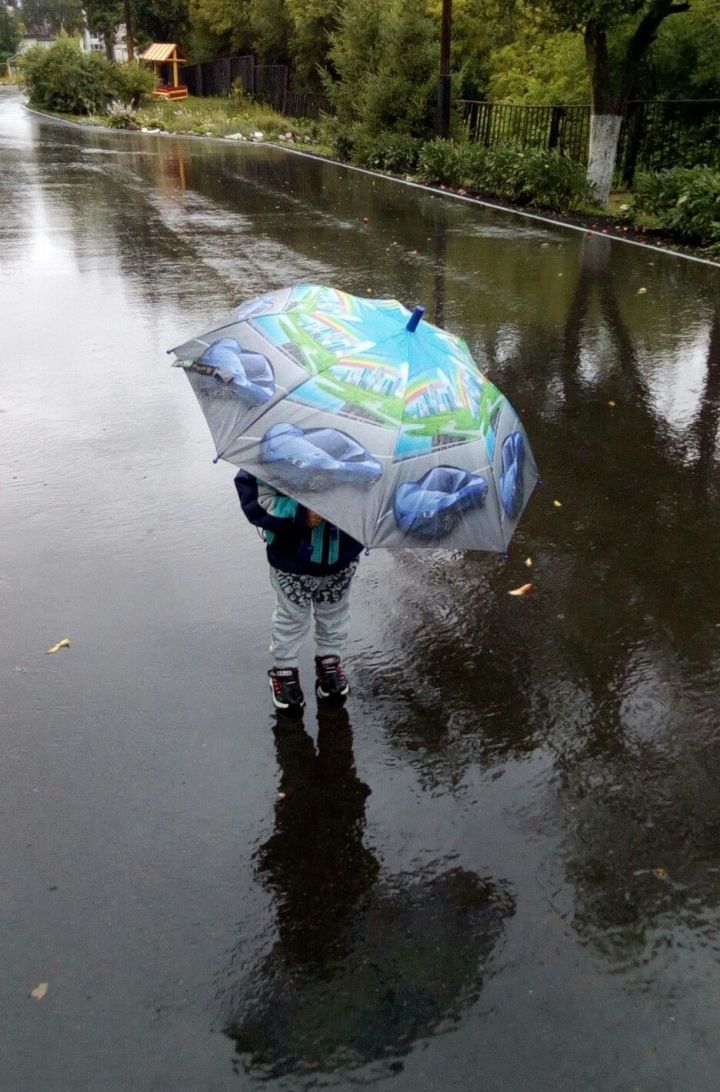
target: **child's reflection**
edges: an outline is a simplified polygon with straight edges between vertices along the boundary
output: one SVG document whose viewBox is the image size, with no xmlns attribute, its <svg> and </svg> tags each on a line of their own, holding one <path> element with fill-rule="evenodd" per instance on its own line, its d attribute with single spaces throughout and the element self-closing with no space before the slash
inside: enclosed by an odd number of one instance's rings
<svg viewBox="0 0 720 1092">
<path fill-rule="evenodd" d="M 317 746 L 296 719 L 291 730 L 279 723 L 275 739 L 282 773 L 273 834 L 257 853 L 259 879 L 276 894 L 278 940 L 269 953 L 242 982 L 232 984 L 231 1014 L 226 1029 L 249 1072 L 267 1078 L 295 1073 L 332 1072 L 378 1060 L 395 1068 L 415 1040 L 449 1024 L 478 996 L 491 953 L 503 934 L 505 919 L 514 913 L 514 902 L 504 886 L 457 867 L 437 875 L 409 874 L 388 876 L 364 841 L 366 801 L 370 791 L 356 773 L 348 715 L 343 708 L 320 716 Z"/>
<path fill-rule="evenodd" d="M 276 893 L 278 925 L 284 957 L 288 964 L 325 963 L 337 955 L 346 923 L 351 920 L 358 902 L 372 885 L 380 869 L 377 860 L 363 842 L 365 823 L 365 803 L 371 789 L 357 777 L 352 746 L 352 734 L 346 710 L 342 707 L 330 712 L 319 712 L 317 745 L 297 721 L 288 723 L 279 717 L 276 733 L 277 754 L 282 773 L 273 834 L 258 852 L 259 876 Z"/>
</svg>

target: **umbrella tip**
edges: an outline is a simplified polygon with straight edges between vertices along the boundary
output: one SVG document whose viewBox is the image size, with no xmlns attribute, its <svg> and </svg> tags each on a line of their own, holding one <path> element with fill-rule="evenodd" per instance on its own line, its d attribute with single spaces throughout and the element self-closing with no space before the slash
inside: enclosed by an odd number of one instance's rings
<svg viewBox="0 0 720 1092">
<path fill-rule="evenodd" d="M 411 316 L 406 325 L 406 330 L 409 332 L 414 332 L 418 326 L 425 313 L 425 308 L 420 305 L 416 305 Z"/>
</svg>

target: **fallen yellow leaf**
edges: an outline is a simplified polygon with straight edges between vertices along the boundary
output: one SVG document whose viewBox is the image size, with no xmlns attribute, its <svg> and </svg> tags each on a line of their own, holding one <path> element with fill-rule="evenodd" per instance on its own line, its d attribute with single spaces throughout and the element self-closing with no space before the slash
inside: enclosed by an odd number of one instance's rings
<svg viewBox="0 0 720 1092">
<path fill-rule="evenodd" d="M 648 290 L 647 289 L 646 287 L 642 287 L 638 289 L 637 294 L 646 294 Z"/>
<path fill-rule="evenodd" d="M 525 561 L 525 565 L 530 568 L 533 564 L 533 560 L 531 557 L 527 557 Z"/>
<path fill-rule="evenodd" d="M 42 1000 L 46 995 L 48 991 L 48 982 L 42 982 L 35 987 L 35 988 L 31 990 L 29 996 L 35 1000 Z"/>
<path fill-rule="evenodd" d="M 553 501 L 553 505 L 557 508 L 561 508 L 562 506 L 562 502 L 556 499 L 554 500 Z"/>
<path fill-rule="evenodd" d="M 666 869 L 662 867 L 657 867 L 652 870 L 654 876 L 658 879 L 665 881 L 669 881 L 669 875 Z"/>
<path fill-rule="evenodd" d="M 50 654 L 58 652 L 62 648 L 70 648 L 70 638 L 63 638 L 57 643 L 53 646 L 47 650 L 46 654 Z"/>
<path fill-rule="evenodd" d="M 616 405 L 616 402 L 612 400 L 609 400 L 608 402 L 608 406 L 613 407 L 617 406 Z"/>
<path fill-rule="evenodd" d="M 508 594 L 514 596 L 523 596 L 533 589 L 533 585 L 531 582 L 523 585 L 519 587 L 509 591 Z"/>
</svg>

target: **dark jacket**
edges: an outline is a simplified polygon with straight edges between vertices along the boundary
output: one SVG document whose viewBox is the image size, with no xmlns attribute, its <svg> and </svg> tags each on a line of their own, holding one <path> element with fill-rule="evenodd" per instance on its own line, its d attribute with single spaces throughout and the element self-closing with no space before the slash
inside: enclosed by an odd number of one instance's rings
<svg viewBox="0 0 720 1092">
<path fill-rule="evenodd" d="M 307 508 L 301 505 L 250 474 L 242 470 L 235 476 L 235 484 L 244 514 L 251 523 L 262 529 L 267 548 L 268 561 L 273 567 L 290 573 L 316 575 L 325 575 L 337 572 L 348 566 L 362 552 L 362 545 L 330 523 L 324 520 L 314 529 L 306 525 Z"/>
</svg>

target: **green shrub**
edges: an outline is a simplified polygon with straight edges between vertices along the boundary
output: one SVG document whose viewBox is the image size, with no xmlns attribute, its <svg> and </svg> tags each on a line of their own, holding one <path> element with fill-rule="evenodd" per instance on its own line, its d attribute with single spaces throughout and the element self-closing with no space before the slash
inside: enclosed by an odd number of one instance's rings
<svg viewBox="0 0 720 1092">
<path fill-rule="evenodd" d="M 669 231 L 685 242 L 716 246 L 720 245 L 720 171 L 704 167 L 689 168 L 674 168 L 654 174 L 644 173 L 636 175 L 631 213 L 635 220 L 641 219 L 648 214 L 653 217 L 658 227 Z"/>
<path fill-rule="evenodd" d="M 463 154 L 461 147 L 451 140 L 436 138 L 422 145 L 418 157 L 418 174 L 421 180 L 432 184 L 443 183 L 454 185 L 461 181 L 463 170 L 462 166 Z"/>
<path fill-rule="evenodd" d="M 68 37 L 60 37 L 48 50 L 36 45 L 21 57 L 20 78 L 28 93 L 31 105 L 44 109 L 72 114 L 89 114 L 103 112 L 111 95 L 111 78 L 113 67 L 100 53 L 83 53 L 76 41 Z"/>
<path fill-rule="evenodd" d="M 591 201 L 592 195 L 584 166 L 553 150 L 534 149 L 524 152 L 523 184 L 524 194 L 530 204 L 557 211 L 570 210 Z"/>
<path fill-rule="evenodd" d="M 421 141 L 409 135 L 395 132 L 383 132 L 366 145 L 362 143 L 355 148 L 353 156 L 354 160 L 364 166 L 400 174 L 412 173 L 416 168 Z"/>
<path fill-rule="evenodd" d="M 153 70 L 136 62 L 113 65 L 110 71 L 110 86 L 113 97 L 134 109 L 138 108 L 143 96 L 151 94 L 155 87 L 157 80 Z"/>
<path fill-rule="evenodd" d="M 584 167 L 553 150 L 535 149 L 524 149 L 511 145 L 486 148 L 479 144 L 464 148 L 462 159 L 462 181 L 470 189 L 484 196 L 492 196 L 518 204 L 538 206 L 556 211 L 570 210 L 590 200 L 590 192 Z"/>
</svg>

